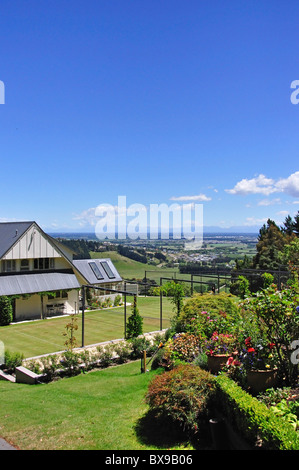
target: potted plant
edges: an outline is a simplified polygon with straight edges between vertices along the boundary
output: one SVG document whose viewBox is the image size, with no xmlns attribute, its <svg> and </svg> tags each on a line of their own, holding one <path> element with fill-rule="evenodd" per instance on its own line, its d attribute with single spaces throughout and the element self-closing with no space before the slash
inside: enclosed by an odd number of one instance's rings
<svg viewBox="0 0 299 470">
<path fill-rule="evenodd" d="M 239 357 L 242 366 L 246 371 L 246 376 L 248 385 L 253 392 L 257 393 L 273 387 L 277 384 L 278 377 L 277 370 L 277 355 L 275 349 L 275 344 L 272 342 L 270 343 L 264 339 L 260 339 L 253 344 L 251 336 L 245 339 L 245 346 Z"/>
<path fill-rule="evenodd" d="M 234 335 L 222 333 L 218 334 L 215 330 L 210 339 L 206 343 L 206 352 L 208 359 L 208 369 L 213 373 L 217 373 L 226 364 L 229 357 L 237 354 L 236 349 L 236 339 Z"/>
</svg>

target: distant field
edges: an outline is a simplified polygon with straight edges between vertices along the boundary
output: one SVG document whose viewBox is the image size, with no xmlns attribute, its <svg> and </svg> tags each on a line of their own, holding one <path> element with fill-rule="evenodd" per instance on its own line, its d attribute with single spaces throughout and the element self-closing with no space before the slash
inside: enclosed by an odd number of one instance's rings
<svg viewBox="0 0 299 470">
<path fill-rule="evenodd" d="M 113 262 L 120 275 L 125 279 L 143 279 L 145 275 L 145 270 L 148 279 L 155 280 L 159 285 L 160 281 L 160 277 L 164 277 L 190 280 L 191 278 L 189 274 L 180 274 L 179 269 L 177 268 L 169 268 L 150 265 L 138 262 L 130 259 L 119 254 L 115 251 L 109 251 L 105 252 L 90 252 L 91 258 L 110 258 Z"/>
<path fill-rule="evenodd" d="M 63 317 L 21 323 L 0 327 L 0 340 L 5 344 L 5 349 L 11 352 L 18 352 L 28 357 L 65 350 L 65 338 L 63 334 L 65 331 L 65 326 L 69 321 L 69 316 L 61 316 Z M 84 325 L 84 344 L 87 345 L 124 337 L 124 307 L 106 309 L 94 311 L 86 311 Z M 143 332 L 155 331 L 160 329 L 160 301 L 159 297 L 138 297 L 137 304 L 140 314 L 143 318 Z M 163 298 L 163 318 L 162 329 L 166 328 L 170 325 L 169 320 L 173 314 L 171 301 L 167 298 Z M 75 334 L 77 341 L 77 346 L 81 347 L 82 329 L 82 315 L 78 313 L 78 329 Z M 127 320 L 131 313 L 131 307 L 127 305 Z M 131 302 L 130 296 L 126 302 Z"/>
<path fill-rule="evenodd" d="M 177 275 L 175 276 L 180 277 L 179 270 L 178 268 L 162 268 L 157 266 L 145 264 L 128 258 L 121 255 L 115 251 L 108 251 L 106 252 L 90 252 L 91 258 L 110 258 L 113 262 L 120 275 L 125 279 L 143 279 L 145 275 L 145 271 L 147 271 L 147 277 L 159 281 L 160 277 Z"/>
</svg>

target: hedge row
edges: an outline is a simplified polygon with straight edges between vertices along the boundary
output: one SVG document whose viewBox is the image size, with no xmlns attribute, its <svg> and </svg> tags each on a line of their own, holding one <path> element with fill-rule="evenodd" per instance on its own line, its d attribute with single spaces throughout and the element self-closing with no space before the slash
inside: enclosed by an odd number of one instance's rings
<svg viewBox="0 0 299 470">
<path fill-rule="evenodd" d="M 263 404 L 246 392 L 231 379 L 223 374 L 216 377 L 217 387 L 216 403 L 220 410 L 227 418 L 231 424 L 242 436 L 250 444 L 254 447 L 258 441 L 262 449 L 273 450 L 299 450 L 299 435 L 287 422 L 276 416 Z"/>
</svg>

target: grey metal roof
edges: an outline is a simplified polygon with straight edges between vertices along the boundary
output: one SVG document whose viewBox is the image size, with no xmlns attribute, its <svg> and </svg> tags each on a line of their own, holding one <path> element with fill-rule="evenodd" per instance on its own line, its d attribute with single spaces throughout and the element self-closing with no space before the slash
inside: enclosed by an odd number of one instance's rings
<svg viewBox="0 0 299 470">
<path fill-rule="evenodd" d="M 31 222 L 6 222 L 0 223 L 0 258 L 9 250 L 26 231 L 34 222 L 30 221 Z"/>
<path fill-rule="evenodd" d="M 66 290 L 81 287 L 75 275 L 76 274 L 62 273 L 57 272 L 55 273 L 46 273 L 24 274 L 20 274 L 5 276 L 0 276 L 0 295 L 12 295 L 29 294 L 48 291 Z"/>
<path fill-rule="evenodd" d="M 76 268 L 90 284 L 101 284 L 106 283 L 121 282 L 122 279 L 111 260 L 112 259 L 106 258 L 96 259 L 73 260 L 73 264 Z M 91 263 L 95 263 L 97 267 L 100 272 L 102 279 L 97 278 L 93 270 L 90 265 Z M 103 262 L 108 264 L 112 272 L 114 277 L 109 277 L 104 268 L 102 264 Z"/>
</svg>

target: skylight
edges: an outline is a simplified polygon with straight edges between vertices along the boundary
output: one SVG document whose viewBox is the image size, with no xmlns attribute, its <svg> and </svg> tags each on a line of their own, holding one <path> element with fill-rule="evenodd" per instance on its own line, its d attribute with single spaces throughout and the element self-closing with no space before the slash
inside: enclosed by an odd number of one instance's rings
<svg viewBox="0 0 299 470">
<path fill-rule="evenodd" d="M 107 262 L 101 262 L 101 264 L 109 278 L 112 279 L 116 277 L 114 273 L 112 271 L 110 267 Z"/>
<path fill-rule="evenodd" d="M 89 265 L 91 268 L 94 274 L 98 280 L 100 280 L 104 279 L 104 277 L 101 273 L 96 263 L 94 262 L 90 262 Z"/>
</svg>

